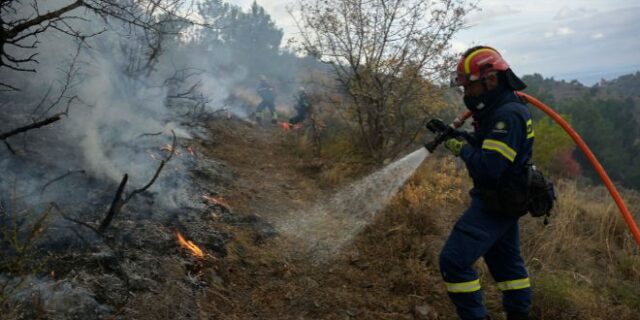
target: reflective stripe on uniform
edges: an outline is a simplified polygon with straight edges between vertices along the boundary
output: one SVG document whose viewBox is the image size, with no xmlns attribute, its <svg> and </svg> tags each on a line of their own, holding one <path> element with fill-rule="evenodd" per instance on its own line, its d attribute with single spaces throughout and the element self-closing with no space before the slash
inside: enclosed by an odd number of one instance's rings
<svg viewBox="0 0 640 320">
<path fill-rule="evenodd" d="M 447 291 L 453 293 L 468 293 L 477 291 L 481 289 L 481 285 L 478 279 L 476 280 L 459 283 L 453 283 L 445 282 L 445 283 L 447 287 Z"/>
<path fill-rule="evenodd" d="M 524 289 L 530 287 L 530 279 L 528 278 L 522 278 L 524 279 L 519 279 L 501 282 L 496 283 L 501 291 L 516 290 Z"/>
<path fill-rule="evenodd" d="M 482 149 L 495 151 L 499 153 L 512 162 L 514 161 L 517 154 L 513 149 L 503 142 L 497 140 L 489 139 L 485 139 L 482 145 Z"/>
<path fill-rule="evenodd" d="M 535 136 L 533 128 L 533 124 L 531 119 L 529 119 L 526 124 L 527 132 L 527 139 L 533 138 Z"/>
</svg>

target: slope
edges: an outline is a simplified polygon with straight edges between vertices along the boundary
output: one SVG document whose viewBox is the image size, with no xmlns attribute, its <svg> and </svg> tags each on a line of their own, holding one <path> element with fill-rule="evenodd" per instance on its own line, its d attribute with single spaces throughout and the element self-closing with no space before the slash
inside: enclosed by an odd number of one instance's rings
<svg viewBox="0 0 640 320">
<path fill-rule="evenodd" d="M 422 208 L 416 208 L 412 214 L 416 225 L 396 225 L 392 203 L 336 255 L 326 259 L 318 259 L 316 251 L 300 245 L 300 239 L 281 233 L 266 233 L 248 225 L 220 223 L 219 228 L 233 236 L 227 248 L 229 253 L 216 268 L 218 284 L 213 287 L 201 305 L 208 316 L 216 315 L 223 319 L 432 319 L 448 319 L 438 316 L 438 310 L 450 310 L 446 299 L 442 299 L 435 261 L 445 227 L 434 224 L 436 217 L 420 214 Z M 275 127 L 262 127 L 233 119 L 212 121 L 209 125 L 216 144 L 204 146 L 205 156 L 223 161 L 234 173 L 233 182 L 225 186 L 221 197 L 236 215 L 255 215 L 269 223 L 290 219 L 298 219 L 300 214 L 309 214 L 305 209 L 317 201 L 331 195 L 333 190 L 321 188 L 313 172 L 308 169 L 308 163 L 291 151 L 299 132 L 285 131 Z M 411 243 L 422 238 L 430 240 L 414 248 Z M 399 246 L 405 246 L 404 252 L 389 252 Z M 438 219 L 446 216 L 440 210 Z M 417 234 L 410 230 L 423 229 Z M 405 216 L 397 221 L 406 221 Z"/>
</svg>

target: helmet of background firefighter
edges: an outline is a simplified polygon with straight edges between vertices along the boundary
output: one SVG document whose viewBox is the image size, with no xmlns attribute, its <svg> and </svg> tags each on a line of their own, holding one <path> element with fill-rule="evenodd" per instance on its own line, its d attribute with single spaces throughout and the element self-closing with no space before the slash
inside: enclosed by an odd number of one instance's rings
<svg viewBox="0 0 640 320">
<path fill-rule="evenodd" d="M 489 75 L 495 73 L 501 73 L 505 76 L 502 77 L 505 81 L 504 85 L 513 90 L 522 90 L 527 87 L 522 80 L 517 77 L 501 54 L 494 48 L 486 46 L 477 46 L 469 49 L 462 55 L 458 63 L 451 82 L 455 86 L 462 86 L 480 80 Z"/>
</svg>

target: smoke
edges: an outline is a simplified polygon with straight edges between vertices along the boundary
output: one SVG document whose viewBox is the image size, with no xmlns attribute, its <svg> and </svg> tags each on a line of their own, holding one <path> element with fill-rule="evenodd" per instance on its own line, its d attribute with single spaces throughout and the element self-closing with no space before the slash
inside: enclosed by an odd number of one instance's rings
<svg viewBox="0 0 640 320">
<path fill-rule="evenodd" d="M 428 155 L 428 150 L 421 148 L 414 152 L 374 173 L 338 191 L 335 195 L 328 199 L 321 200 L 305 212 L 295 212 L 287 215 L 285 220 L 274 222 L 278 230 L 298 240 L 302 250 L 312 254 L 319 261 L 324 261 L 334 255 L 358 233 L 362 228 L 370 223 L 378 212 L 384 207 Z"/>
<path fill-rule="evenodd" d="M 192 170 L 201 168 L 206 162 L 187 151 L 198 144 L 192 139 L 209 139 L 205 121 L 212 113 L 248 119 L 259 101 L 255 91 L 259 74 L 265 74 L 278 92 L 278 109 L 294 95 L 290 90 L 297 87 L 296 59 L 293 55 L 280 52 L 273 36 L 279 32 L 272 26 L 244 29 L 252 19 L 266 20 L 265 16 L 245 16 L 236 27 L 250 33 L 244 33 L 228 28 L 197 34 L 197 28 L 184 27 L 182 35 L 161 35 L 129 25 L 115 19 L 101 19 L 89 11 L 78 9 L 68 13 L 78 18 L 65 21 L 74 29 L 92 37 L 79 38 L 51 29 L 38 35 L 37 50 L 23 49 L 15 54 L 19 57 L 39 52 L 36 73 L 12 72 L 4 68 L 0 69 L 0 79 L 10 79 L 23 90 L 12 93 L 0 92 L 0 120 L 4 125 L 0 131 L 4 132 L 57 113 L 68 111 L 60 122 L 7 139 L 17 154 L 3 148 L 0 152 L 0 203 L 6 207 L 8 215 L 20 215 L 20 225 L 27 225 L 41 214 L 52 201 L 67 215 L 95 225 L 103 219 L 112 201 L 118 185 L 126 173 L 129 177 L 124 196 L 144 186 L 153 178 L 162 158 L 168 157 L 173 131 L 178 138 L 176 152 L 170 162 L 165 165 L 159 177 L 146 193 L 137 196 L 128 204 L 127 219 L 152 219 L 160 221 L 174 220 L 178 212 L 196 212 L 201 206 L 202 187 L 193 182 Z M 91 232 L 63 219 L 57 213 L 52 215 L 46 232 L 47 248 L 66 248 L 75 236 L 70 230 L 79 230 L 91 239 Z M 40 6 L 41 10 L 54 10 L 69 4 L 64 0 L 55 0 Z M 25 6 L 15 16 L 28 17 L 33 15 L 32 6 Z M 273 40 L 255 42 L 256 37 Z M 260 50 L 259 44 L 267 45 L 268 49 Z M 153 48 L 160 48 L 154 57 Z M 230 32 L 222 37 L 220 32 Z"/>
<path fill-rule="evenodd" d="M 3 132 L 68 109 L 68 115 L 50 126 L 13 137 L 7 140 L 17 152 L 15 156 L 6 149 L 0 151 L 0 201 L 10 203 L 11 212 L 42 211 L 48 202 L 55 202 L 71 216 L 82 215 L 84 221 L 96 221 L 102 217 L 124 175 L 129 174 L 128 192 L 143 186 L 151 180 L 162 159 L 168 155 L 173 131 L 178 139 L 178 147 L 172 159 L 164 168 L 159 178 L 149 190 L 149 194 L 156 195 L 146 211 L 154 213 L 159 218 L 173 210 L 197 206 L 194 197 L 200 197 L 188 172 L 196 166 L 196 159 L 186 150 L 193 145 L 193 137 L 209 138 L 198 117 L 222 108 L 230 90 L 247 76 L 246 68 L 240 66 L 230 69 L 220 67 L 234 64 L 233 57 L 222 48 L 214 52 L 188 46 L 180 36 L 167 36 L 157 59 L 149 62 L 149 32 L 117 21 L 99 19 L 89 11 L 77 10 L 72 13 L 81 18 L 67 21 L 70 25 L 86 34 L 102 33 L 82 40 L 51 30 L 38 36 L 39 62 L 36 73 L 11 73 L 15 82 L 21 85 L 22 92 L 0 94 L 2 112 Z M 64 1 L 47 2 L 47 8 L 58 8 L 68 3 Z M 186 97 L 178 99 L 171 97 L 194 88 Z M 71 174 L 60 180 L 55 179 L 73 171 L 82 173 Z M 61 230 L 53 223 L 51 229 Z"/>
</svg>

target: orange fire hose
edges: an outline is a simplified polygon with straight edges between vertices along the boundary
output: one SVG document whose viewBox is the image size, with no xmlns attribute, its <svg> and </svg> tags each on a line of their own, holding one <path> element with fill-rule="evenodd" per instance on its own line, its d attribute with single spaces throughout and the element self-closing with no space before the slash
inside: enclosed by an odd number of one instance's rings
<svg viewBox="0 0 640 320">
<path fill-rule="evenodd" d="M 633 217 L 623 200 L 618 191 L 601 164 L 587 145 L 577 132 L 571 128 L 570 124 L 552 109 L 534 97 L 525 93 L 520 92 L 516 92 L 521 98 L 544 112 L 560 125 L 569 135 L 575 142 L 591 163 L 612 196 L 639 247 L 640 245 L 640 230 Z M 452 125 L 457 128 L 461 126 L 471 115 L 471 111 L 467 111 L 453 121 Z"/>
<path fill-rule="evenodd" d="M 536 107 L 544 112 L 563 128 L 575 142 L 591 163 L 610 193 L 614 200 L 637 243 L 640 247 L 640 230 L 633 217 L 612 181 L 611 180 L 601 164 L 587 145 L 577 132 L 571 128 L 570 124 L 552 109 L 537 99 L 525 93 L 517 92 L 519 96 Z"/>
</svg>

